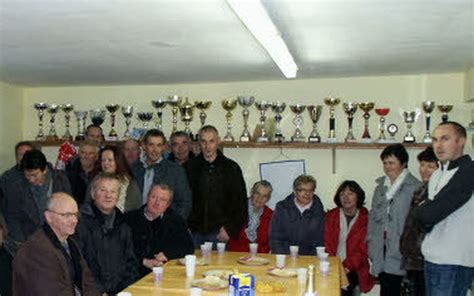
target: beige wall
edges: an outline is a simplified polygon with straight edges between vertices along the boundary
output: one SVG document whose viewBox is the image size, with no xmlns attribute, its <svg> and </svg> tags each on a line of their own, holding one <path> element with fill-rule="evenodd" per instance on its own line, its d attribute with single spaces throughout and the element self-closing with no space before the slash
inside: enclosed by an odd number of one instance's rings
<svg viewBox="0 0 474 296">
<path fill-rule="evenodd" d="M 374 101 L 378 107 L 390 107 L 391 111 L 387 118 L 387 123 L 394 122 L 399 126 L 400 131 L 397 136 L 399 140 L 405 132 L 405 126 L 399 113 L 400 109 L 411 110 L 421 106 L 421 102 L 429 99 L 437 102 L 455 104 L 454 110 L 450 114 L 450 119 L 466 124 L 471 121 L 470 112 L 472 105 L 464 101 L 465 73 L 452 73 L 440 74 L 324 79 L 197 84 L 155 85 L 147 86 L 105 86 L 29 88 L 25 89 L 23 114 L 24 134 L 26 139 L 33 139 L 37 131 L 37 118 L 32 107 L 34 102 L 43 101 L 50 103 L 72 103 L 77 110 L 87 110 L 104 106 L 107 103 L 131 104 L 141 111 L 153 111 L 150 100 L 173 94 L 177 94 L 189 97 L 191 101 L 200 100 L 210 100 L 214 103 L 208 113 L 208 123 L 216 125 L 222 135 L 225 134 L 225 114 L 220 105 L 221 99 L 243 94 L 252 94 L 258 99 L 275 101 L 279 100 L 289 103 L 322 104 L 323 98 L 329 94 L 341 96 L 344 101 Z M 317 191 L 327 207 L 333 207 L 332 197 L 337 186 L 342 180 L 349 178 L 360 182 L 366 190 L 370 200 L 374 185 L 374 179 L 383 173 L 378 157 L 380 150 L 336 150 L 336 174 L 331 173 L 331 151 L 327 149 L 285 149 L 282 156 L 279 149 L 226 149 L 225 153 L 240 164 L 244 172 L 248 187 L 259 178 L 259 162 L 289 159 L 305 159 L 307 173 L 315 175 L 319 182 Z M 340 105 L 336 111 L 337 122 L 337 138 L 342 141 L 347 131 L 347 120 Z M 293 115 L 288 109 L 284 112 L 283 131 L 286 136 L 290 137 L 294 129 L 292 122 Z M 241 107 L 234 111 L 233 132 L 235 137 L 239 136 L 242 130 Z M 328 109 L 325 107 L 319 126 L 319 131 L 324 138 L 328 134 Z M 358 111 L 354 123 L 356 137 L 361 138 L 363 126 L 362 112 Z M 171 110 L 167 107 L 164 112 L 164 131 L 169 134 L 171 127 Z M 421 117 L 414 127 L 414 132 L 419 140 L 423 136 L 424 122 Z M 379 134 L 377 130 L 378 117 L 373 112 L 370 122 L 372 138 Z M 420 150 L 410 150 L 410 169 L 418 176 L 415 156 Z M 252 108 L 250 118 L 251 132 L 259 120 L 256 109 Z M 303 131 L 307 137 L 311 129 L 307 113 L 305 113 Z M 117 129 L 121 136 L 124 131 L 123 116 L 119 115 Z M 64 134 L 62 112 L 58 119 L 58 134 Z M 433 124 L 439 123 L 442 117 L 438 111 L 433 112 Z M 54 160 L 57 149 L 50 148 L 45 150 Z M 199 127 L 197 115 L 191 127 L 195 132 Z M 110 131 L 108 121 L 103 125 L 106 132 Z M 134 117 L 132 126 L 140 126 L 139 122 Z M 76 134 L 75 119 L 72 130 Z M 183 122 L 179 122 L 179 128 L 184 128 Z M 472 153 L 471 144 L 466 151 Z"/>
<path fill-rule="evenodd" d="M 1 141 L 0 148 L 0 172 L 12 166 L 15 162 L 13 148 L 15 144 L 23 138 L 23 123 L 22 119 L 23 115 L 23 93 L 22 88 L 7 84 L 0 81 L 0 137 Z"/>
</svg>

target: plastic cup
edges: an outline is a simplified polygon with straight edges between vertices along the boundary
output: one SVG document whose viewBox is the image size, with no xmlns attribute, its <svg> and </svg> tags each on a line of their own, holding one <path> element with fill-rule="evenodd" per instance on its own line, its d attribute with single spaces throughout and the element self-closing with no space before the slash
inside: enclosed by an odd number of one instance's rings
<svg viewBox="0 0 474 296">
<path fill-rule="evenodd" d="M 300 247 L 296 245 L 292 245 L 291 247 L 290 245 L 290 254 L 292 259 L 296 259 L 298 256 L 299 248 Z"/>
<path fill-rule="evenodd" d="M 258 247 L 258 243 L 250 243 L 249 246 L 249 248 L 251 256 L 255 257 L 257 254 Z"/>
<path fill-rule="evenodd" d="M 132 296 L 132 293 L 128 292 L 120 292 L 116 295 L 119 296 Z"/>
<path fill-rule="evenodd" d="M 204 244 L 203 243 L 200 247 L 201 251 L 201 255 L 202 257 L 206 257 L 208 255 L 207 246 Z"/>
<path fill-rule="evenodd" d="M 329 254 L 325 252 L 321 253 L 318 255 L 318 257 L 320 260 L 321 261 L 328 261 Z"/>
<path fill-rule="evenodd" d="M 325 247 L 323 246 L 318 246 L 320 247 L 316 247 L 316 252 L 318 257 L 319 257 L 321 253 L 325 253 Z"/>
<path fill-rule="evenodd" d="M 201 296 L 202 294 L 202 289 L 197 287 L 192 287 L 190 290 L 190 296 Z"/>
<path fill-rule="evenodd" d="M 194 277 L 195 271 L 196 260 L 196 256 L 194 255 L 186 255 L 185 257 L 186 275 L 189 279 L 189 277 Z"/>
<path fill-rule="evenodd" d="M 297 276 L 298 282 L 302 284 L 306 283 L 307 273 L 307 268 L 298 268 L 297 271 Z"/>
<path fill-rule="evenodd" d="M 221 243 L 217 243 L 217 250 L 219 255 L 223 255 L 225 253 L 226 243 L 220 242 Z"/>
<path fill-rule="evenodd" d="M 283 268 L 285 267 L 285 263 L 286 255 L 282 254 L 277 254 L 276 257 L 276 267 L 279 268 Z"/>
<path fill-rule="evenodd" d="M 163 267 L 154 267 L 153 270 L 155 283 L 158 283 L 162 281 L 163 275 L 163 271 L 164 271 Z"/>
<path fill-rule="evenodd" d="M 212 252 L 213 246 L 213 242 L 206 242 L 204 243 L 209 253 Z"/>
<path fill-rule="evenodd" d="M 323 276 L 327 276 L 329 272 L 330 263 L 327 261 L 321 261 L 319 267 L 320 267 L 320 271 Z"/>
</svg>

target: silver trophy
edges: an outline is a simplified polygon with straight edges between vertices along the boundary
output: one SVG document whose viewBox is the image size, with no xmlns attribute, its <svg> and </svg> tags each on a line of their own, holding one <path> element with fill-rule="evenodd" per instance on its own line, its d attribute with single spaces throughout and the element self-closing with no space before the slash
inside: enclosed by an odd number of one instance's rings
<svg viewBox="0 0 474 296">
<path fill-rule="evenodd" d="M 244 129 L 240 137 L 240 141 L 243 142 L 249 142 L 251 138 L 251 134 L 248 128 L 249 108 L 249 107 L 253 105 L 256 99 L 252 96 L 239 96 L 238 95 L 237 100 L 240 106 L 244 108 L 242 112 L 242 114 L 244 122 Z"/>
<path fill-rule="evenodd" d="M 45 140 L 45 137 L 43 129 L 43 122 L 44 112 L 48 107 L 48 105 L 49 104 L 40 102 L 41 103 L 36 103 L 35 102 L 34 107 L 37 111 L 39 122 L 38 124 L 39 128 L 36 138 L 36 140 Z"/>
<path fill-rule="evenodd" d="M 137 112 L 137 116 L 140 121 L 142 121 L 144 130 L 148 130 L 148 124 L 153 118 L 153 113 L 151 112 Z"/>
<path fill-rule="evenodd" d="M 340 98 L 328 97 L 324 99 L 324 103 L 329 107 L 330 114 L 329 123 L 329 129 L 330 127 L 328 139 L 327 141 L 330 143 L 333 142 L 336 142 L 336 138 L 335 127 L 336 127 L 335 122 L 335 108 L 340 102 Z"/>
<path fill-rule="evenodd" d="M 181 115 L 181 119 L 185 124 L 185 130 L 184 130 L 191 138 L 192 140 L 192 133 L 190 127 L 190 123 L 192 122 L 195 105 L 190 103 L 187 97 L 186 96 L 184 104 L 183 102 L 179 107 L 179 110 Z"/>
<path fill-rule="evenodd" d="M 453 107 L 453 105 L 439 105 L 437 106 L 439 111 L 442 112 L 442 122 L 447 122 L 449 120 L 448 115 L 449 112 L 452 111 Z"/>
<path fill-rule="evenodd" d="M 177 95 L 173 95 L 168 97 L 167 104 L 171 106 L 172 108 L 172 132 L 173 134 L 176 130 L 177 132 L 177 123 L 178 121 L 177 116 L 178 112 L 178 108 L 182 101 L 182 97 L 181 97 Z"/>
<path fill-rule="evenodd" d="M 345 142 L 355 142 L 356 140 L 353 133 L 353 122 L 354 114 L 355 114 L 357 110 L 358 104 L 353 102 L 344 102 L 343 105 L 344 112 L 345 112 L 348 118 L 348 132 L 345 138 Z"/>
<path fill-rule="evenodd" d="M 269 140 L 265 126 L 266 118 L 266 112 L 272 105 L 272 103 L 267 101 L 256 101 L 255 104 L 256 108 L 260 111 L 260 120 L 261 132 L 260 134 L 256 140 L 258 142 L 268 142 Z"/>
<path fill-rule="evenodd" d="M 320 118 L 322 113 L 323 107 L 322 105 L 309 105 L 307 108 L 310 115 L 311 120 L 313 124 L 313 128 L 308 138 L 308 142 L 311 143 L 320 143 L 321 139 L 317 128 L 317 124 Z"/>
<path fill-rule="evenodd" d="M 91 118 L 92 123 L 97 126 L 100 126 L 104 121 L 106 114 L 106 110 L 102 109 L 93 109 L 95 110 L 90 110 L 89 114 Z"/>
<path fill-rule="evenodd" d="M 195 104 L 196 108 L 200 110 L 199 117 L 201 125 L 202 126 L 204 126 L 206 121 L 207 116 L 208 115 L 204 112 L 209 109 L 212 104 L 212 102 L 210 101 L 196 101 Z"/>
<path fill-rule="evenodd" d="M 64 119 L 65 117 L 65 129 L 66 127 L 65 133 L 62 138 L 63 140 L 68 141 L 72 141 L 73 139 L 73 137 L 70 131 L 70 116 L 71 118 L 70 112 L 72 112 L 74 108 L 72 104 L 63 104 L 60 106 L 61 110 L 65 113 Z"/>
<path fill-rule="evenodd" d="M 120 105 L 116 104 L 108 104 L 104 107 L 106 107 L 107 111 L 109 111 L 111 115 L 111 129 L 108 136 L 109 140 L 114 141 L 118 140 L 118 136 L 114 128 L 115 126 L 115 112 L 116 112 L 120 109 Z"/>
<path fill-rule="evenodd" d="M 227 132 L 224 138 L 223 137 L 223 141 L 232 142 L 234 141 L 234 138 L 231 132 L 232 126 L 232 118 L 233 116 L 231 111 L 235 109 L 237 105 L 237 100 L 229 99 L 224 99 L 221 104 L 224 110 L 227 111 L 226 116 L 227 128 Z"/>
<path fill-rule="evenodd" d="M 122 111 L 122 115 L 124 116 L 126 120 L 125 119 L 126 129 L 123 138 L 126 139 L 130 138 L 130 129 L 131 119 L 133 116 L 134 109 L 133 106 L 132 106 L 126 105 L 128 106 L 122 106 L 121 111 Z"/>
<path fill-rule="evenodd" d="M 379 136 L 377 140 L 378 143 L 383 143 L 387 142 L 387 140 L 385 134 L 385 120 L 386 122 L 385 116 L 387 116 L 389 114 L 390 110 L 390 108 L 375 108 L 375 113 L 380 116 L 379 122 L 379 128 L 380 132 Z"/>
<path fill-rule="evenodd" d="M 58 140 L 58 138 L 55 127 L 55 117 L 56 115 L 59 111 L 59 105 L 57 104 L 50 104 L 48 107 L 47 111 L 50 115 L 50 128 L 49 133 L 47 137 L 48 140 Z"/>
<path fill-rule="evenodd" d="M 165 99 L 159 99 L 151 101 L 153 107 L 157 109 L 156 126 L 157 129 L 161 131 L 163 130 L 163 122 L 162 118 L 163 114 L 163 108 L 166 106 L 167 102 Z"/>
<path fill-rule="evenodd" d="M 291 139 L 294 142 L 303 142 L 306 140 L 300 128 L 302 128 L 301 127 L 303 123 L 303 119 L 301 115 L 304 110 L 306 109 L 306 105 L 298 104 L 294 104 L 296 105 L 290 105 L 290 109 L 295 115 L 294 120 L 293 118 L 293 123 L 296 127 L 295 131 Z"/>
<path fill-rule="evenodd" d="M 83 141 L 85 138 L 85 129 L 86 121 L 88 113 L 87 111 L 74 111 L 75 117 L 76 115 L 77 125 L 77 134 L 75 138 L 76 141 Z"/>
<path fill-rule="evenodd" d="M 284 142 L 285 138 L 282 133 L 281 127 L 281 123 L 282 117 L 281 113 L 283 113 L 286 108 L 286 104 L 282 102 L 274 102 L 272 105 L 272 111 L 276 113 L 275 116 L 276 126 L 275 133 L 273 139 L 274 142 Z"/>
<path fill-rule="evenodd" d="M 423 143 L 431 143 L 432 141 L 431 137 L 430 128 L 431 114 L 434 109 L 435 105 L 436 104 L 432 101 L 426 101 L 422 103 L 422 106 L 425 113 L 426 132 L 423 138 Z"/>
<path fill-rule="evenodd" d="M 404 137 L 403 140 L 404 143 L 415 143 L 416 139 L 413 133 L 412 132 L 412 124 L 417 121 L 417 119 L 421 112 L 418 108 L 414 111 L 402 111 L 402 114 L 404 121 L 407 125 L 407 132 Z"/>
</svg>

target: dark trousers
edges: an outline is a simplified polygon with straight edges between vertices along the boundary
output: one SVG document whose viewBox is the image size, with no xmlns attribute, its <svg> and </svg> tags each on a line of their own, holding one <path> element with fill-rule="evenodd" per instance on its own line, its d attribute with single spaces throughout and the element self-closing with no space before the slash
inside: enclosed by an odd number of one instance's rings
<svg viewBox="0 0 474 296">
<path fill-rule="evenodd" d="M 12 283 L 12 258 L 10 254 L 2 247 L 0 247 L 0 295 L 4 296 L 8 296 L 12 295 L 12 289 L 11 291 Z"/>
<path fill-rule="evenodd" d="M 342 289 L 341 294 L 343 296 L 352 296 L 354 292 L 354 289 L 357 287 L 358 283 L 358 277 L 356 272 L 350 271 L 350 272 L 346 274 L 347 278 L 349 282 L 347 289 Z"/>
<path fill-rule="evenodd" d="M 403 295 L 412 296 L 424 296 L 426 295 L 425 291 L 424 272 L 421 270 L 408 270 L 407 273 L 406 282 L 404 286 L 404 291 Z"/>
<path fill-rule="evenodd" d="M 396 275 L 387 273 L 383 273 L 379 274 L 379 279 L 381 290 L 380 296 L 400 296 L 401 290 L 401 285 L 403 278 L 403 276 Z"/>
</svg>

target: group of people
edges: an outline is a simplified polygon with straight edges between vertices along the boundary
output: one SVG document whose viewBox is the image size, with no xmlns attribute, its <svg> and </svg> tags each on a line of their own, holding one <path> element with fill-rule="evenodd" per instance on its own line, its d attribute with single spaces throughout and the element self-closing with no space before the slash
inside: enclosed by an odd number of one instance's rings
<svg viewBox="0 0 474 296">
<path fill-rule="evenodd" d="M 294 180 L 292 193 L 278 202 L 273 212 L 266 204 L 272 196 L 273 186 L 266 180 L 255 182 L 248 197 L 241 167 L 219 150 L 220 138 L 216 128 L 209 125 L 202 127 L 199 133 L 200 154 L 193 154 L 188 135 L 183 132 L 172 133 L 169 145 L 165 135 L 157 129 L 148 130 L 139 142 L 131 138 L 118 146 L 103 145 L 102 130 L 97 126 L 88 127 L 85 140 L 80 144 L 78 155 L 70 159 L 65 171 L 56 170 L 48 163 L 44 154 L 27 142 L 20 142 L 15 148 L 17 164 L 0 177 L 1 214 L 0 219 L 0 264 L 1 274 L 0 295 L 10 295 L 12 291 L 16 295 L 86 295 L 115 294 L 149 272 L 154 267 L 191 253 L 205 242 L 226 242 L 229 251 L 249 251 L 249 243 L 258 243 L 258 253 L 288 254 L 290 246 L 298 245 L 300 255 L 314 255 L 318 246 L 324 246 L 330 255 L 340 257 L 349 282 L 342 295 L 352 295 L 357 288 L 364 293 L 370 291 L 378 278 L 383 296 L 410 293 L 414 295 L 464 295 L 474 278 L 474 237 L 464 232 L 463 225 L 474 225 L 472 193 L 474 184 L 472 159 L 462 153 L 466 140 L 466 129 L 454 122 L 439 124 L 433 133 L 433 147 L 429 147 L 418 155 L 421 182 L 408 171 L 408 154 L 402 144 L 388 145 L 380 155 L 385 175 L 377 180 L 370 211 L 364 208 L 366 193 L 356 181 L 346 180 L 337 188 L 334 198 L 335 208 L 325 212 L 320 198 L 315 194 L 317 182 L 311 175 L 301 175 Z"/>
</svg>

